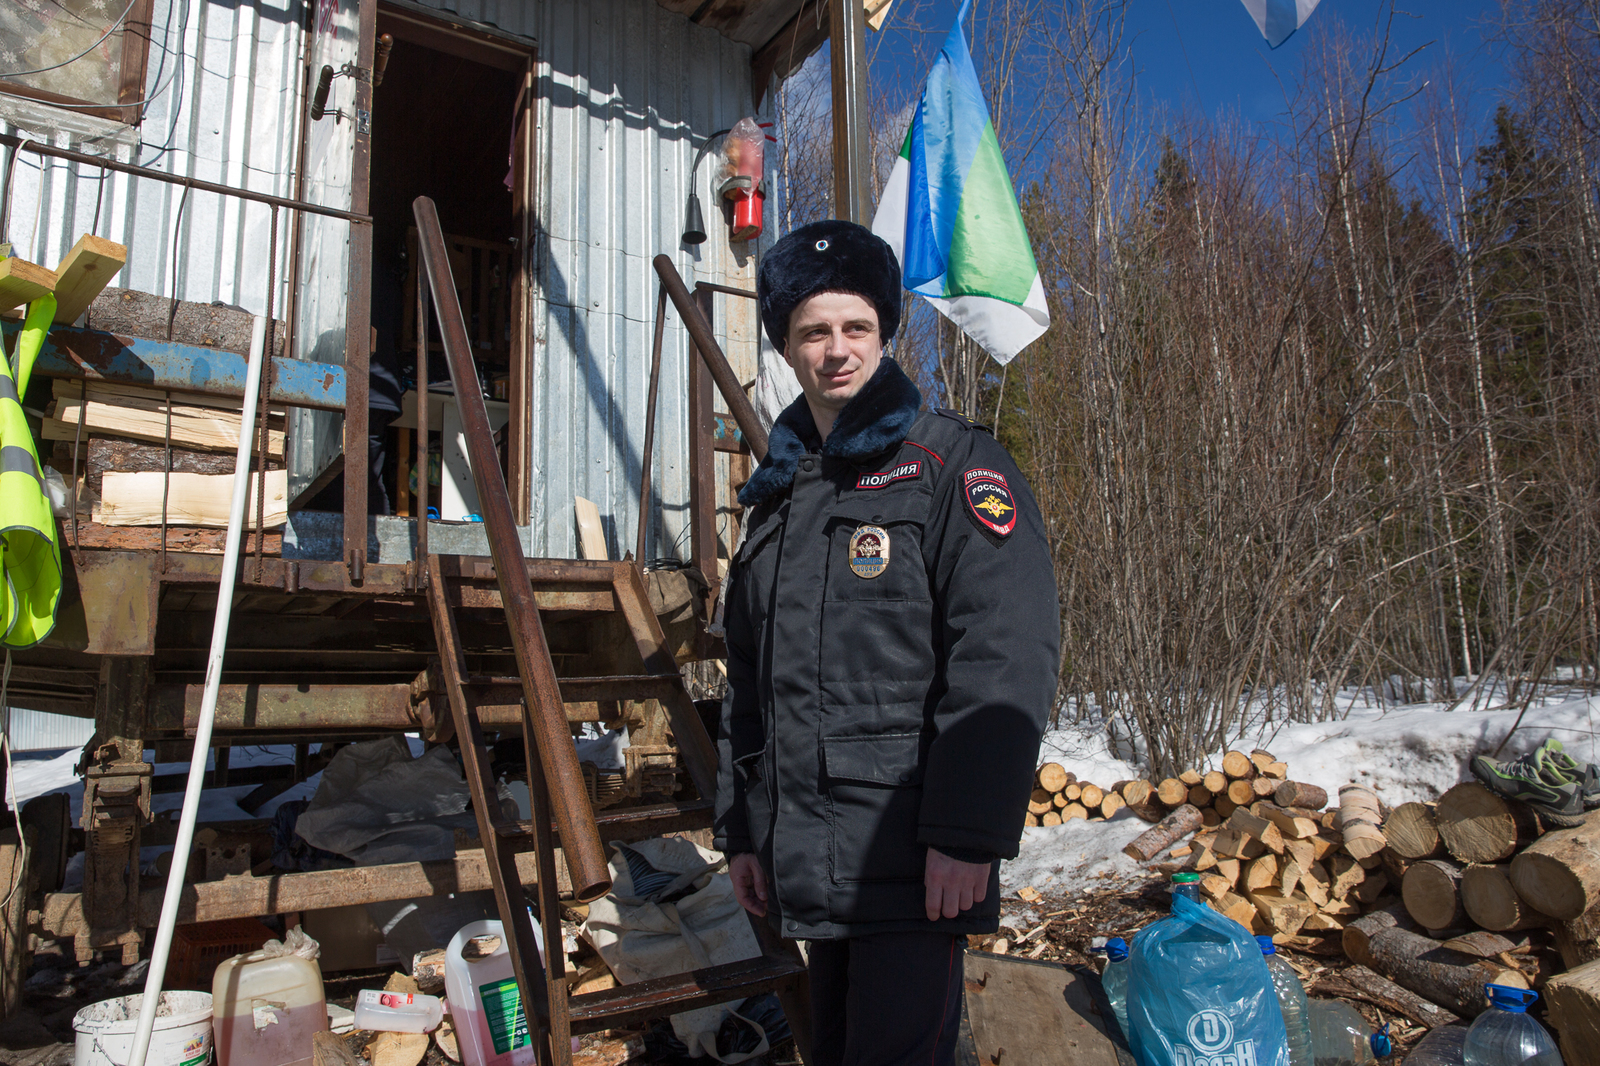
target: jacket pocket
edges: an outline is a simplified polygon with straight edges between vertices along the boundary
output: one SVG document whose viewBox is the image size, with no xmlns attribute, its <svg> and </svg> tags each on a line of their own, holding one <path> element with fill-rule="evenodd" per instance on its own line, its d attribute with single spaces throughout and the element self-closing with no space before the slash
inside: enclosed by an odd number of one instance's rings
<svg viewBox="0 0 1600 1066">
<path fill-rule="evenodd" d="M 868 492 L 839 500 L 830 526 L 826 597 L 830 601 L 925 601 L 930 599 L 929 582 L 922 549 L 923 530 L 932 499 L 925 493 L 913 490 L 879 496 Z M 873 529 L 882 530 L 887 539 L 878 535 Z"/>
<path fill-rule="evenodd" d="M 917 842 L 922 792 L 922 772 L 919 733 L 901 733 L 876 736 L 823 738 L 822 744 L 829 803 L 830 841 L 830 873 L 834 883 L 923 879 L 926 848 Z"/>
</svg>

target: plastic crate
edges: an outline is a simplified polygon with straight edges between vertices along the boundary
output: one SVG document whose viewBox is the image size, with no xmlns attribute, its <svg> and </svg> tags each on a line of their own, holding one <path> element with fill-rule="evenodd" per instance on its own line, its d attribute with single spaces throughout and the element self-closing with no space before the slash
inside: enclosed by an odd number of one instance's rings
<svg viewBox="0 0 1600 1066">
<path fill-rule="evenodd" d="M 237 955 L 257 950 L 269 940 L 277 938 L 279 934 L 256 919 L 238 918 L 176 926 L 170 951 L 164 982 L 165 988 L 184 988 L 210 991 L 214 971 L 222 961 Z"/>
</svg>

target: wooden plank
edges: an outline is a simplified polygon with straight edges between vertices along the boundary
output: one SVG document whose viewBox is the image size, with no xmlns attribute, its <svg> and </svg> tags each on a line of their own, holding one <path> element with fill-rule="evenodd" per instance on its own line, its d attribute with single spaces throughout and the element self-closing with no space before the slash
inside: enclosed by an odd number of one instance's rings
<svg viewBox="0 0 1600 1066">
<path fill-rule="evenodd" d="M 0 311 L 8 311 L 52 292 L 57 282 L 57 275 L 48 269 L 15 257 L 9 257 L 0 262 Z"/>
<path fill-rule="evenodd" d="M 85 233 L 58 266 L 55 293 L 58 302 L 54 323 L 71 324 L 79 318 L 126 262 L 127 250 L 125 246 Z"/>
<path fill-rule="evenodd" d="M 148 526 L 162 524 L 164 474 L 153 472 L 108 472 L 103 476 L 101 504 L 95 515 L 95 521 L 107 526 Z M 227 526 L 235 476 L 173 473 L 166 497 L 167 520 L 174 524 L 198 527 L 223 528 Z M 287 471 L 279 470 L 265 473 L 266 494 L 263 521 L 268 528 L 282 525 L 287 519 Z M 250 475 L 244 528 L 256 529 L 256 498 L 258 477 Z"/>
<path fill-rule="evenodd" d="M 967 951 L 964 964 L 966 1006 L 979 1061 L 1027 1064 L 1031 1066 L 1118 1066 L 1117 1048 L 1096 1008 L 1088 977 L 1078 975 L 1060 964 L 1001 956 L 986 952 Z"/>
</svg>

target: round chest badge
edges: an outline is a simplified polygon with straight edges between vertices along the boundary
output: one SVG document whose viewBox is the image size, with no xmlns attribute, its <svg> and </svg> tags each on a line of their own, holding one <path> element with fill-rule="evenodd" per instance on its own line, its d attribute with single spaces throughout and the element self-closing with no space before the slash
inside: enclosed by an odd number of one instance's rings
<svg viewBox="0 0 1600 1066">
<path fill-rule="evenodd" d="M 869 579 L 879 576 L 888 566 L 890 555 L 890 540 L 886 530 L 877 526 L 863 525 L 854 532 L 849 541 L 849 566 L 858 577 Z"/>
</svg>

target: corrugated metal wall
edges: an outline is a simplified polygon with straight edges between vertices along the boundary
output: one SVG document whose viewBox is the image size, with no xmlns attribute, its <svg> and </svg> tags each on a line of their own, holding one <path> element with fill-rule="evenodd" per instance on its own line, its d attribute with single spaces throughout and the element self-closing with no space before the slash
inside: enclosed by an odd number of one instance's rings
<svg viewBox="0 0 1600 1066">
<path fill-rule="evenodd" d="M 80 747 L 88 741 L 94 730 L 94 719 L 14 708 L 9 712 L 8 741 L 15 752 L 45 751 Z"/>
<path fill-rule="evenodd" d="M 704 138 L 752 111 L 748 49 L 645 0 L 427 0 L 421 5 L 536 41 L 540 60 L 539 276 L 534 305 L 533 542 L 535 553 L 565 558 L 578 554 L 572 501 L 581 495 L 597 503 L 613 554 L 633 548 L 656 286 L 651 257 L 667 251 L 691 287 L 699 279 L 753 289 L 755 250 L 731 247 L 710 190 L 718 159 L 709 156 L 697 176 L 712 238 L 695 250 L 679 243 L 694 151 Z M 299 0 L 157 0 L 146 115 L 137 149 L 116 148 L 119 158 L 219 182 L 292 196 L 304 3 Z M 130 245 L 130 265 L 115 283 L 144 291 L 265 311 L 268 210 L 234 201 L 161 184 L 54 163 L 23 156 L 14 182 L 11 233 L 21 255 L 46 264 L 56 263 L 83 231 Z M 687 557 L 687 336 L 670 310 L 654 451 L 656 506 L 648 555 Z M 752 301 L 718 296 L 716 325 L 742 381 L 755 377 L 759 321 Z M 283 274 L 288 226 L 281 224 L 278 276 Z M 62 136 L 88 152 L 96 145 Z M 173 247 L 181 249 L 174 282 Z"/>
<path fill-rule="evenodd" d="M 278 195 L 292 195 L 298 108 L 298 74 L 305 6 L 302 0 L 255 0 L 245 3 L 218 3 L 205 0 L 155 0 L 143 123 L 131 135 L 116 135 L 114 124 L 84 122 L 81 133 L 48 135 L 42 123 L 29 120 L 26 106 L 10 104 L 0 121 L 0 129 L 177 174 Z M 222 301 L 260 314 L 266 310 L 270 224 L 270 208 L 121 174 L 20 154 L 15 164 L 7 237 L 22 257 L 53 267 L 87 231 L 129 246 L 129 262 L 113 285 L 198 302 Z M 279 218 L 277 314 L 282 315 L 288 220 Z"/>
</svg>

